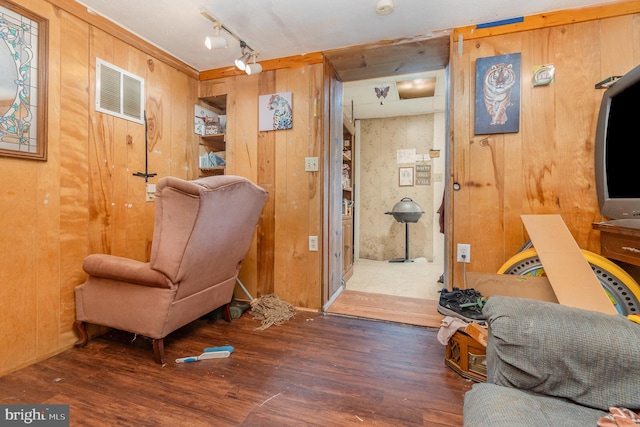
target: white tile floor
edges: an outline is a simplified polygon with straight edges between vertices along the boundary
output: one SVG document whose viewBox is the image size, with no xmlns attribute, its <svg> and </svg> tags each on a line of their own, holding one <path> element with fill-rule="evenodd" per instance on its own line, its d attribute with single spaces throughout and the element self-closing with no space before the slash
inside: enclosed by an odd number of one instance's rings
<svg viewBox="0 0 640 427">
<path fill-rule="evenodd" d="M 429 262 L 424 258 L 416 258 L 413 262 L 395 263 L 365 259 L 357 259 L 354 263 L 354 272 L 351 278 L 347 281 L 346 289 L 350 290 L 391 295 L 436 300 L 440 297 L 438 291 L 442 288 L 442 284 L 437 282 L 444 270 L 442 263 Z"/>
</svg>

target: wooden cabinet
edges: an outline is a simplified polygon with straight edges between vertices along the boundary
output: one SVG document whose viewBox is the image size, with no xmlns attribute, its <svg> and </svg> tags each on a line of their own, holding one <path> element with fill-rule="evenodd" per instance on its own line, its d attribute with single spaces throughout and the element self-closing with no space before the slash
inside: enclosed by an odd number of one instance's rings
<svg viewBox="0 0 640 427">
<path fill-rule="evenodd" d="M 342 234 L 343 248 L 342 246 L 343 265 L 342 272 L 343 280 L 346 281 L 350 278 L 353 272 L 354 252 L 354 193 L 355 183 L 354 179 L 355 139 L 355 128 L 353 124 L 347 117 L 343 117 L 343 141 L 342 164 Z"/>
<path fill-rule="evenodd" d="M 476 382 L 485 382 L 487 373 L 486 362 L 486 346 L 481 344 L 468 334 L 462 331 L 456 331 L 447 344 L 445 352 L 445 364 L 460 375 Z"/>
<path fill-rule="evenodd" d="M 640 266 L 640 219 L 623 219 L 591 224 L 593 229 L 601 231 L 601 255 L 608 258 L 638 266 Z"/>
<path fill-rule="evenodd" d="M 197 126 L 196 132 L 200 134 L 199 151 L 199 176 L 201 177 L 224 174 L 226 165 L 226 136 L 225 132 L 226 126 L 226 95 L 215 96 L 199 98 L 201 104 L 196 107 L 195 119 Z"/>
</svg>

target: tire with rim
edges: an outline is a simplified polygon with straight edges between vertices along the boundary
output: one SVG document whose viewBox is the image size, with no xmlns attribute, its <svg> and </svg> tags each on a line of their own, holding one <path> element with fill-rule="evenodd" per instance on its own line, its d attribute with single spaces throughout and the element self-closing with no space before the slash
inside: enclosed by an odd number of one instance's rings
<svg viewBox="0 0 640 427">
<path fill-rule="evenodd" d="M 634 314 L 640 314 L 640 285 L 627 273 L 617 265 L 608 259 L 587 250 L 581 250 L 613 304 L 619 314 L 625 315 Z M 504 263 L 502 267 L 498 270 L 498 274 L 506 274 L 536 276 L 544 276 L 545 273 L 535 248 L 528 248 L 520 251 Z"/>
</svg>

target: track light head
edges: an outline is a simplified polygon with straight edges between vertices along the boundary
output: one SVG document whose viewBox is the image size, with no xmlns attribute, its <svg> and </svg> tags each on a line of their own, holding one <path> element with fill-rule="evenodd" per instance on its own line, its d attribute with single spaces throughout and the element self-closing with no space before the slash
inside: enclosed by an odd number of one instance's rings
<svg viewBox="0 0 640 427">
<path fill-rule="evenodd" d="M 262 72 L 262 65 L 258 63 L 256 63 L 256 59 L 258 55 L 256 52 L 251 52 L 250 55 L 251 62 L 246 65 L 245 73 L 249 75 L 258 74 Z"/>
<path fill-rule="evenodd" d="M 238 69 L 244 71 L 246 68 L 249 58 L 249 53 L 244 53 L 243 55 L 235 60 L 235 64 Z"/>
<path fill-rule="evenodd" d="M 227 48 L 227 40 L 223 37 L 212 36 L 208 36 L 205 40 L 205 44 L 208 49 L 223 49 Z"/>
<path fill-rule="evenodd" d="M 227 48 L 228 43 L 226 38 L 220 36 L 220 32 L 221 26 L 220 22 L 217 21 L 213 24 L 216 31 L 216 36 L 210 36 L 206 37 L 205 42 L 205 46 L 209 49 L 222 49 Z"/>
<path fill-rule="evenodd" d="M 247 45 L 244 41 L 240 40 L 240 45 L 242 54 L 241 57 L 240 57 L 235 60 L 235 64 L 238 69 L 244 71 L 249 61 L 250 56 L 253 51 L 249 49 L 249 51 L 247 51 Z"/>
</svg>

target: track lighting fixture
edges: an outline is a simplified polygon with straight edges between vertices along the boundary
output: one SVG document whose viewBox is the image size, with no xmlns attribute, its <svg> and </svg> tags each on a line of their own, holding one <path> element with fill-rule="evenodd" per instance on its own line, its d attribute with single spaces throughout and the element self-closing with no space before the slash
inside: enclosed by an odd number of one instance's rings
<svg viewBox="0 0 640 427">
<path fill-rule="evenodd" d="M 202 16 L 214 23 L 214 27 L 216 30 L 216 36 L 212 37 L 207 37 L 205 40 L 206 47 L 210 49 L 218 49 L 227 47 L 227 42 L 226 38 L 220 36 L 220 30 L 223 30 L 240 42 L 241 56 L 235 60 L 235 66 L 240 70 L 244 71 L 249 75 L 262 73 L 262 65 L 256 62 L 258 54 L 244 41 L 216 18 L 211 15 L 203 8 L 201 8 L 200 12 Z"/>
<path fill-rule="evenodd" d="M 211 50 L 212 49 L 222 49 L 227 48 L 227 39 L 221 36 L 220 37 L 220 33 L 221 25 L 219 21 L 214 21 L 214 27 L 216 32 L 215 36 L 210 36 L 206 37 L 205 42 L 206 47 Z"/>
</svg>

